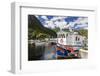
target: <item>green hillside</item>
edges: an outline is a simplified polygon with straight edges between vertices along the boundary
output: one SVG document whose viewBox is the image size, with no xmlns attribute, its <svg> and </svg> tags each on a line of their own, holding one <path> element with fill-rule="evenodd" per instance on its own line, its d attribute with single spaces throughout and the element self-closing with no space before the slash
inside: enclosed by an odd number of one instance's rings
<svg viewBox="0 0 100 76">
<path fill-rule="evenodd" d="M 55 37 L 53 38 L 57 37 L 57 36 L 56 32 L 48 28 L 44 27 L 38 19 L 33 15 L 28 15 L 28 39 L 41 39 L 42 37 L 42 39 L 46 37 Z"/>
</svg>

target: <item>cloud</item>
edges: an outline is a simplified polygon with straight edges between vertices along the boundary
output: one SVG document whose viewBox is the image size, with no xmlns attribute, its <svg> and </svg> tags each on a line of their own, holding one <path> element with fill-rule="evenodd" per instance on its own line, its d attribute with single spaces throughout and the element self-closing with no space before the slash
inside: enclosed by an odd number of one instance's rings
<svg viewBox="0 0 100 76">
<path fill-rule="evenodd" d="M 45 19 L 45 22 L 43 25 L 46 27 L 52 28 L 52 29 L 56 27 L 60 27 L 61 28 L 65 25 L 68 23 L 64 20 L 66 17 L 61 17 L 55 16 L 51 18 L 53 19 L 48 20 L 50 19 L 46 19 L 48 17 L 43 17 L 45 16 L 41 17 Z"/>
<path fill-rule="evenodd" d="M 70 28 L 68 27 L 75 29 L 83 29 L 88 28 L 88 18 L 86 17 L 81 17 L 67 16 L 66 17 L 60 16 L 41 16 L 37 15 L 36 17 L 38 18 L 43 25 L 44 26 L 48 28 L 54 29 L 52 28 L 58 27 L 62 29 L 63 28 Z"/>
<path fill-rule="evenodd" d="M 51 21 L 45 21 L 44 26 L 50 28 L 55 28 L 56 25 Z"/>
<path fill-rule="evenodd" d="M 76 22 L 78 24 L 83 24 L 88 23 L 88 18 L 86 17 L 81 17 L 77 19 Z"/>
<path fill-rule="evenodd" d="M 40 17 L 46 20 L 48 20 L 47 16 L 42 16 Z"/>
<path fill-rule="evenodd" d="M 77 29 L 86 29 L 88 27 L 87 24 L 76 24 L 78 25 L 74 28 Z"/>
<path fill-rule="evenodd" d="M 88 18 L 86 17 L 79 17 L 76 21 L 72 22 L 69 23 L 69 27 L 71 27 L 75 29 L 87 29 L 88 27 Z"/>
<path fill-rule="evenodd" d="M 57 20 L 53 19 L 54 21 L 53 22 L 56 26 L 57 27 L 64 28 L 62 27 L 66 26 L 67 22 L 63 19 L 65 18 L 60 18 L 56 19 Z"/>
</svg>

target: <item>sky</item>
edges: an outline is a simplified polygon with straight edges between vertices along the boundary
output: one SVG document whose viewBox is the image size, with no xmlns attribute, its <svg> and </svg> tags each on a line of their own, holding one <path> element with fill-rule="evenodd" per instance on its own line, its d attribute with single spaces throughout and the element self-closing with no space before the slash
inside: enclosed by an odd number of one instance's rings
<svg viewBox="0 0 100 76">
<path fill-rule="evenodd" d="M 36 15 L 36 16 L 40 22 L 41 22 L 43 26 L 48 28 L 55 29 L 53 28 L 58 27 L 62 29 L 67 28 L 69 28 L 70 26 L 70 28 L 78 30 L 79 29 L 88 29 L 88 17 L 72 16 L 50 16 L 40 15 Z"/>
</svg>

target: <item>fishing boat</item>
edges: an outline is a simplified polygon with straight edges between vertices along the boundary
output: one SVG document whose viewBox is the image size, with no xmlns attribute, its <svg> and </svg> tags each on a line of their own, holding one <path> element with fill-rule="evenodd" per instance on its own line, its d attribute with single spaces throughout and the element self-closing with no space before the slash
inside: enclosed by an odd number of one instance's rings
<svg viewBox="0 0 100 76">
<path fill-rule="evenodd" d="M 78 34 L 78 32 L 75 32 L 71 29 L 70 28 L 68 32 L 66 32 L 62 30 L 61 29 L 58 33 L 57 31 L 57 45 L 56 49 L 57 53 L 57 57 L 58 59 L 61 58 L 59 59 L 68 58 L 80 58 L 79 52 L 80 48 L 84 46 L 85 38 L 85 37 Z"/>
</svg>

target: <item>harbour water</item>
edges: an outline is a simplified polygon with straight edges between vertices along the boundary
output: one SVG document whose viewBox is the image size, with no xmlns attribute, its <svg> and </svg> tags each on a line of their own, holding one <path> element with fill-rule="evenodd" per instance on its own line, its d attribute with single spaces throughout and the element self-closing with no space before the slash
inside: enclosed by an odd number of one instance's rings
<svg viewBox="0 0 100 76">
<path fill-rule="evenodd" d="M 67 51 L 69 50 L 62 51 L 62 50 L 65 50 L 63 49 L 61 47 L 61 51 L 60 53 L 59 51 L 59 49 L 57 53 L 57 48 L 58 48 L 56 43 L 52 42 L 36 42 L 38 43 L 34 43 L 28 44 L 28 59 L 29 61 L 36 60 L 54 60 L 59 58 L 56 56 L 60 56 L 57 54 L 61 54 L 62 58 L 61 56 L 60 59 L 66 59 L 71 58 L 69 59 L 80 58 L 87 58 L 87 54 L 89 54 L 87 52 L 83 51 L 80 50 L 81 47 L 80 46 L 78 52 L 76 49 L 76 52 L 72 52 L 71 54 L 71 52 L 67 52 L 65 51 Z M 75 57 L 73 53 L 77 56 Z M 65 52 L 66 52 L 66 54 L 66 56 L 64 53 Z M 65 57 L 63 56 L 65 55 Z M 62 52 L 62 55 L 61 53 Z M 69 55 L 71 56 L 68 56 Z"/>
<path fill-rule="evenodd" d="M 38 43 L 34 44 L 36 43 L 28 44 L 28 60 L 47 60 L 56 59 L 56 45 L 51 45 L 51 43 L 50 42 L 46 43 L 48 42 L 40 42 L 42 43 Z"/>
</svg>

